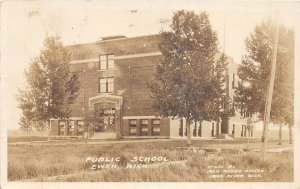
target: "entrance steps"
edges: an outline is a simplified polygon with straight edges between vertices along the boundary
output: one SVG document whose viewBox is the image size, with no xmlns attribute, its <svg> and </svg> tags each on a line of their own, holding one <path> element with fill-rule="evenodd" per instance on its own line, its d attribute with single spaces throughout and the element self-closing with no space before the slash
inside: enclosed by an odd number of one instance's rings
<svg viewBox="0 0 300 189">
<path fill-rule="evenodd" d="M 56 136 L 51 136 L 50 139 L 58 140 L 73 139 L 80 139 L 84 137 L 82 136 L 66 136 L 58 135 Z"/>
<path fill-rule="evenodd" d="M 220 139 L 234 139 L 234 136 L 229 134 L 219 134 L 217 138 Z"/>
<path fill-rule="evenodd" d="M 116 133 L 112 132 L 102 132 L 96 133 L 96 132 L 92 134 L 94 135 L 89 138 L 92 139 L 116 139 L 117 137 Z"/>
</svg>

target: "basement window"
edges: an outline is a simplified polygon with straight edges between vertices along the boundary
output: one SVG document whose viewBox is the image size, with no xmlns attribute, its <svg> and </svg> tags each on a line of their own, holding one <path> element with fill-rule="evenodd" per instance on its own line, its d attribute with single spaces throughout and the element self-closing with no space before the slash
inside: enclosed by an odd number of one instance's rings
<svg viewBox="0 0 300 189">
<path fill-rule="evenodd" d="M 159 136 L 160 134 L 160 120 L 153 120 L 152 125 L 152 130 L 153 136 Z"/>
<path fill-rule="evenodd" d="M 148 120 L 141 120 L 141 135 L 143 136 L 147 136 L 148 134 Z"/>
<path fill-rule="evenodd" d="M 129 135 L 131 136 L 135 136 L 137 133 L 137 120 L 129 120 Z"/>
</svg>

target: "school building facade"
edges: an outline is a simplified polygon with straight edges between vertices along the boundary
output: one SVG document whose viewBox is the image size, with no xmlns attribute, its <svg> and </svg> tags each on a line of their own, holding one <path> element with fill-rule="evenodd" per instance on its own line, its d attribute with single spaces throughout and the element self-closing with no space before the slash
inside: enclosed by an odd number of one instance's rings
<svg viewBox="0 0 300 189">
<path fill-rule="evenodd" d="M 71 117 L 67 120 L 51 120 L 51 130 L 50 132 L 52 136 L 83 136 L 86 132 L 91 137 L 99 138 L 132 137 L 158 137 L 163 138 L 182 137 L 186 135 L 185 121 L 181 120 L 174 120 L 167 118 L 161 118 L 152 107 L 152 101 L 148 87 L 147 82 L 153 79 L 153 75 L 156 70 L 156 66 L 161 58 L 161 54 L 158 46 L 160 38 L 160 35 L 148 35 L 150 36 L 133 37 L 129 38 L 122 36 L 105 37 L 94 43 L 67 46 L 71 53 L 70 70 L 79 76 L 80 84 L 80 88 L 79 95 L 75 103 L 71 105 Z M 210 137 L 218 135 L 217 131 L 223 134 L 228 134 L 238 137 L 242 137 L 247 136 L 246 129 L 243 128 L 244 121 L 237 117 L 239 112 L 235 118 L 231 118 L 228 127 L 218 129 L 215 122 L 202 122 L 201 127 L 197 124 L 192 126 L 193 137 Z M 237 65 L 230 59 L 227 85 L 230 97 L 233 97 L 233 89 L 237 82 Z M 85 125 L 84 117 L 89 110 L 94 110 L 99 118 L 94 124 L 89 126 Z"/>
</svg>

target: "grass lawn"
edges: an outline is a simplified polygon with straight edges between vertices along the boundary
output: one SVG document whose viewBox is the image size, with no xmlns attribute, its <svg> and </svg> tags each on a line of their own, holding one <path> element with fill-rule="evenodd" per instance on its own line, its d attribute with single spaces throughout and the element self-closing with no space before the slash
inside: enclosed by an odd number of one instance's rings
<svg viewBox="0 0 300 189">
<path fill-rule="evenodd" d="M 23 142 L 38 141 L 47 141 L 47 137 L 41 136 L 8 136 L 7 141 L 8 143 L 19 142 Z"/>
<path fill-rule="evenodd" d="M 65 141 L 66 145 L 22 145 L 18 146 L 8 145 L 8 180 L 12 181 L 30 179 L 34 179 L 30 181 L 59 181 L 78 182 L 82 181 L 93 182 L 107 182 L 154 181 L 158 182 L 181 181 L 237 182 L 270 181 L 290 182 L 293 181 L 293 152 L 273 153 L 267 153 L 267 161 L 260 161 L 258 152 L 229 153 L 207 154 L 182 150 L 175 150 L 174 147 L 186 147 L 186 141 L 182 140 L 173 141 L 169 140 L 159 141 L 145 141 L 120 144 L 102 144 L 74 145 Z M 210 141 L 201 140 L 194 141 L 193 146 L 201 148 L 258 148 L 261 144 L 256 141 L 251 141 L 248 145 L 247 141 L 238 140 L 224 141 L 218 140 Z M 171 164 L 157 164 L 160 162 L 155 162 L 145 163 L 151 166 L 144 168 L 128 168 L 127 166 L 134 157 L 158 157 L 161 156 L 166 157 Z M 86 162 L 87 157 L 100 157 L 115 158 L 119 157 L 121 161 L 105 164 L 110 165 L 114 164 L 118 168 L 109 168 L 90 170 L 93 165 L 102 165 L 104 162 Z M 269 147 L 274 147 L 279 146 L 275 143 L 269 143 Z M 242 174 L 238 171 L 242 171 L 244 177 L 236 176 Z M 257 170 L 264 171 L 257 174 Z M 179 162 L 179 164 L 174 164 L 171 162 Z M 218 177 L 223 174 L 223 178 Z M 146 162 L 140 162 L 141 165 Z M 53 177 L 59 175 L 65 176 Z M 247 177 L 250 173 L 251 177 Z"/>
</svg>

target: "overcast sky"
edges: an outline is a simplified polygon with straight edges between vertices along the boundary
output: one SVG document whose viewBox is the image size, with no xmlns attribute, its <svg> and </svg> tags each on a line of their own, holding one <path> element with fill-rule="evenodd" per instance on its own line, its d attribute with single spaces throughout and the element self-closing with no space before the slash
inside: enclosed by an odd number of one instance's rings
<svg viewBox="0 0 300 189">
<path fill-rule="evenodd" d="M 31 59 L 37 56 L 42 45 L 44 38 L 49 35 L 60 35 L 65 45 L 99 41 L 100 37 L 116 35 L 124 35 L 128 37 L 156 34 L 161 30 L 168 30 L 171 22 L 173 11 L 181 9 L 187 9 L 197 11 L 208 11 L 213 29 L 217 31 L 221 49 L 225 43 L 225 51 L 236 63 L 240 63 L 242 54 L 245 54 L 244 45 L 244 40 L 254 28 L 255 24 L 268 17 L 274 15 L 274 10 L 280 10 L 280 22 L 290 27 L 299 28 L 299 24 L 297 20 L 299 17 L 299 4 L 293 3 L 260 2 L 250 3 L 220 1 L 213 4 L 206 1 L 166 1 L 162 2 L 156 1 L 125 1 L 88 1 L 65 1 L 61 2 L 57 1 L 28 1 L 24 2 L 16 1 L 6 1 L 2 4 L 1 41 L 1 58 L 1 77 L 2 81 L 1 96 L 1 115 L 2 123 L 9 123 L 8 128 L 18 128 L 18 123 L 21 113 L 17 106 L 15 99 L 17 93 L 17 89 L 24 87 L 25 81 L 24 74 L 24 69 L 28 67 Z"/>
</svg>

